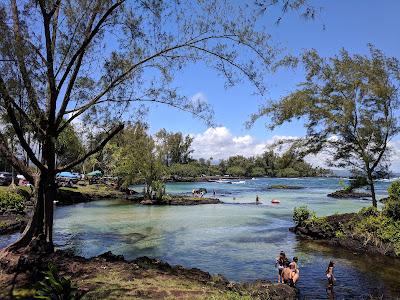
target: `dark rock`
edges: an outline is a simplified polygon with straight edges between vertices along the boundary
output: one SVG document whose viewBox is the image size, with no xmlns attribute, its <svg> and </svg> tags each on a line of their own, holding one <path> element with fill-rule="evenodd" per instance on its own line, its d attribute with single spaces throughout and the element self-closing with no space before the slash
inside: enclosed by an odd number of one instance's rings
<svg viewBox="0 0 400 300">
<path fill-rule="evenodd" d="M 291 190 L 304 189 L 304 187 L 300 186 L 284 185 L 271 185 L 266 188 L 268 189 L 287 189 Z"/>
<path fill-rule="evenodd" d="M 110 262 L 123 261 L 125 260 L 123 255 L 116 255 L 114 254 L 110 251 L 108 251 L 96 257 L 96 258 L 100 258 L 105 260 L 106 261 Z"/>
<path fill-rule="evenodd" d="M 327 195 L 328 197 L 337 198 L 370 198 L 371 196 L 371 194 L 370 193 L 360 192 L 349 191 L 343 190 L 338 190 L 340 191 L 336 191 Z"/>
</svg>

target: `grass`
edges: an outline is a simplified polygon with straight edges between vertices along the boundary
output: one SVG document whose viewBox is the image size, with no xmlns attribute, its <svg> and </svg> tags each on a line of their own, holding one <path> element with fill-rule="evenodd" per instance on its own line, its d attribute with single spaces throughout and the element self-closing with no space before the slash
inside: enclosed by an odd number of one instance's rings
<svg viewBox="0 0 400 300">
<path fill-rule="evenodd" d="M 91 291 L 84 295 L 82 299 L 129 299 L 152 298 L 156 299 L 160 298 L 167 299 L 216 299 L 214 300 L 231 299 L 246 300 L 250 297 L 244 297 L 235 292 L 226 291 L 222 291 L 209 285 L 205 285 L 191 280 L 169 275 L 161 274 L 153 270 L 148 270 L 144 276 L 136 277 L 128 277 L 126 270 L 115 270 L 101 271 L 95 277 L 78 281 L 78 285 L 95 287 Z"/>
</svg>

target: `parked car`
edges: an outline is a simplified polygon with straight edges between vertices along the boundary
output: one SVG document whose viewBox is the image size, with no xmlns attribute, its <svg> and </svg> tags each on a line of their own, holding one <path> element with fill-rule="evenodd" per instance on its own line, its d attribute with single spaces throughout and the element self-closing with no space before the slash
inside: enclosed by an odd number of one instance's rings
<svg viewBox="0 0 400 300">
<path fill-rule="evenodd" d="M 56 180 L 59 185 L 67 184 L 70 185 L 75 184 L 79 181 L 81 177 L 80 174 L 76 173 L 66 172 L 61 172 L 56 175 Z"/>
<path fill-rule="evenodd" d="M 11 185 L 13 177 L 12 173 L 8 172 L 0 172 L 0 185 L 5 186 Z M 14 182 L 17 186 L 18 184 L 18 180 L 16 175 L 14 175 Z"/>
</svg>

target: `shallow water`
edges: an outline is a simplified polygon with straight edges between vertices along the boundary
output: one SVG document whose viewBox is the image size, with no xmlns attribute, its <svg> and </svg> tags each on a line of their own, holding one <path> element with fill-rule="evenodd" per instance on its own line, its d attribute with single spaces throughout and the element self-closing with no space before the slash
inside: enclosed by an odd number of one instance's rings
<svg viewBox="0 0 400 300">
<path fill-rule="evenodd" d="M 320 215 L 356 211 L 362 207 L 370 205 L 370 201 L 327 198 L 326 194 L 339 188 L 338 179 L 316 178 L 308 179 L 266 179 L 248 180 L 244 183 L 236 184 L 206 183 L 176 183 L 167 185 L 167 191 L 171 193 L 190 193 L 193 188 L 205 187 L 211 195 L 214 189 L 217 195 L 226 204 L 193 206 L 163 207 L 133 205 L 125 200 L 106 200 L 55 208 L 55 244 L 62 249 L 72 249 L 77 254 L 89 257 L 111 250 L 114 254 L 122 254 L 128 259 L 145 255 L 162 259 L 172 264 L 178 264 L 188 267 L 197 267 L 212 273 L 219 273 L 231 280 L 246 281 L 262 278 L 276 281 L 275 257 L 282 249 L 291 257 L 295 255 L 300 258 L 301 277 L 298 285 L 302 299 L 326 299 L 326 280 L 324 272 L 330 258 L 336 261 L 335 274 L 337 278 L 335 293 L 336 299 L 347 299 L 364 298 L 372 293 L 383 294 L 389 299 L 395 299 L 400 293 L 400 261 L 383 257 L 356 254 L 340 249 L 325 246 L 319 243 L 299 240 L 287 229 L 294 224 L 291 220 L 294 207 L 306 204 Z M 267 186 L 272 184 L 282 184 L 304 186 L 302 190 L 268 190 Z M 388 182 L 379 182 L 377 188 L 379 197 L 384 197 Z M 17 236 L 0 238 L 0 247 Z M 259 195 L 262 205 L 253 205 L 256 195 Z M 274 198 L 279 199 L 282 204 L 274 205 L 269 202 Z"/>
</svg>

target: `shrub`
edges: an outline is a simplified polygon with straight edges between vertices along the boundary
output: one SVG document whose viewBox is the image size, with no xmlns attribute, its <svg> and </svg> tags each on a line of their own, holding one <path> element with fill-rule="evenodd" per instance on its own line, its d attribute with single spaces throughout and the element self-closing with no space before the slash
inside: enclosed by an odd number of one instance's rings
<svg viewBox="0 0 400 300">
<path fill-rule="evenodd" d="M 72 284 L 71 280 L 65 277 L 61 277 L 58 273 L 57 268 L 53 264 L 49 263 L 47 272 L 44 273 L 45 277 L 42 281 L 38 281 L 36 293 L 34 297 L 37 299 L 64 299 L 73 300 L 78 298 L 77 288 Z"/>
<path fill-rule="evenodd" d="M 335 233 L 336 238 L 337 238 L 341 239 L 345 237 L 345 235 L 343 231 L 339 230 L 338 229 Z"/>
<path fill-rule="evenodd" d="M 314 215 L 312 211 L 306 206 L 302 206 L 298 207 L 295 207 L 294 209 L 293 218 L 294 223 L 295 221 L 296 226 L 300 226 L 302 225 Z"/>
<path fill-rule="evenodd" d="M 391 218 L 395 220 L 400 220 L 400 180 L 394 182 L 389 186 L 388 191 L 389 197 L 387 201 L 385 203 L 383 211 L 386 216 Z"/>
<path fill-rule="evenodd" d="M 395 181 L 389 186 L 388 191 L 389 197 L 395 200 L 400 201 L 400 180 L 396 180 L 398 181 Z"/>
<path fill-rule="evenodd" d="M 359 215 L 364 217 L 373 216 L 377 217 L 379 214 L 377 208 L 371 206 L 369 207 L 365 207 L 361 209 L 358 213 Z"/>
<path fill-rule="evenodd" d="M 24 203 L 24 198 L 20 195 L 16 193 L 9 191 L 0 190 L 0 208 L 5 209 L 14 209 L 18 211 L 23 211 L 25 206 Z"/>
<path fill-rule="evenodd" d="M 399 221 L 400 219 L 400 200 L 391 198 L 389 198 L 385 203 L 383 211 L 386 216 L 391 218 L 396 221 Z"/>
</svg>

